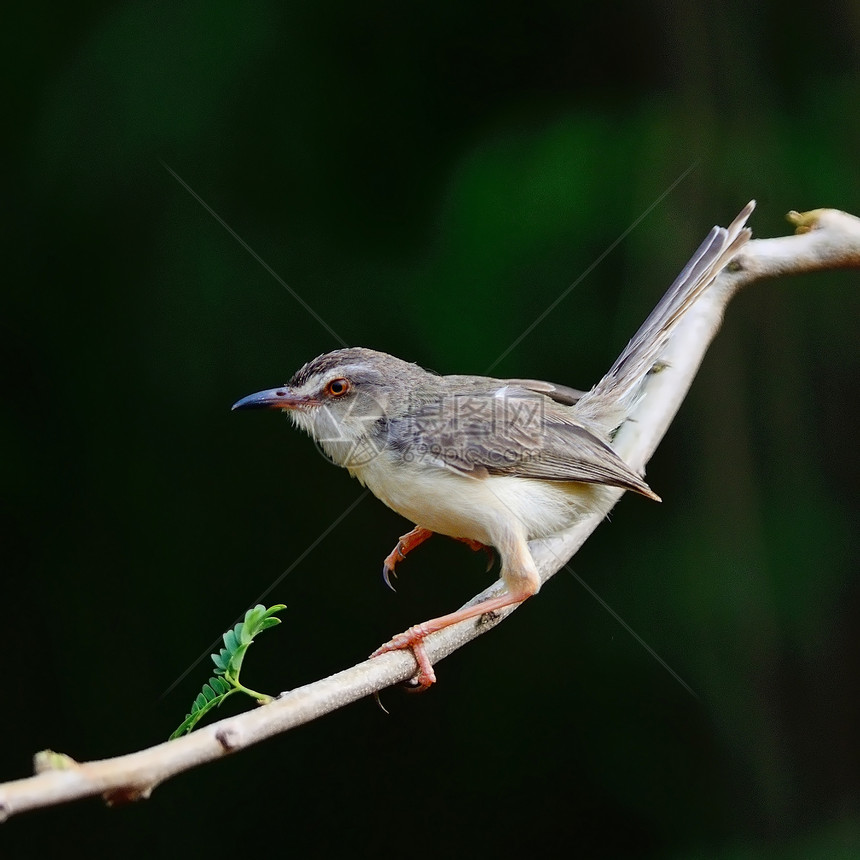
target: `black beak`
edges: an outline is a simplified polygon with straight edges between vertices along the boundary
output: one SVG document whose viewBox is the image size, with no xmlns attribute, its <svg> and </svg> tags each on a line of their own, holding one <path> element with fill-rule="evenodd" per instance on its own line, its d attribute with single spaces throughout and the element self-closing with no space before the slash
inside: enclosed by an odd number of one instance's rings
<svg viewBox="0 0 860 860">
<path fill-rule="evenodd" d="M 316 404 L 316 400 L 306 395 L 298 395 L 284 387 L 254 393 L 245 397 L 233 404 L 230 410 L 257 409 L 292 409 Z"/>
</svg>

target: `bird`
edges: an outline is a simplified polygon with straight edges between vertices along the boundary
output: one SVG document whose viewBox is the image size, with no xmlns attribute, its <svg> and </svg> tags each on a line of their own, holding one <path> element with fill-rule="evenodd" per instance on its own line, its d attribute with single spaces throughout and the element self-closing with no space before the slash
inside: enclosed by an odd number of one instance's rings
<svg viewBox="0 0 860 860">
<path fill-rule="evenodd" d="M 645 378 L 660 367 L 660 357 L 678 323 L 752 236 L 746 224 L 756 202 L 750 201 L 728 228 L 714 227 L 608 371 L 588 392 L 540 380 L 463 375 L 440 375 L 386 353 L 362 347 L 347 347 L 323 354 L 304 364 L 285 385 L 251 394 L 234 403 L 232 409 L 280 409 L 302 430 L 306 431 L 333 462 L 345 468 L 385 504 L 415 525 L 412 530 L 401 536 L 382 566 L 388 584 L 397 562 L 435 533 L 466 542 L 472 549 L 492 548 L 499 554 L 504 590 L 500 595 L 413 626 L 379 647 L 370 657 L 411 648 L 418 668 L 412 685 L 424 690 L 437 680 L 424 644 L 426 637 L 453 624 L 518 604 L 537 593 L 541 582 L 528 542 L 558 533 L 593 511 L 607 487 L 630 491 L 655 501 L 661 500 L 638 471 L 629 466 L 612 447 L 612 439 L 641 396 Z"/>
</svg>

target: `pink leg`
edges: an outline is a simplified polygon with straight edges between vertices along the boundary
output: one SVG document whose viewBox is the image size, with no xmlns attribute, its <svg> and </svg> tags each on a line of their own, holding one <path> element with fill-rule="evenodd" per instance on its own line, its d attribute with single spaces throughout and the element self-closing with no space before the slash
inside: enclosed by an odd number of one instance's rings
<svg viewBox="0 0 860 860">
<path fill-rule="evenodd" d="M 383 577 L 387 585 L 392 591 L 396 590 L 392 584 L 390 577 L 396 576 L 395 567 L 398 562 L 404 559 L 408 553 L 432 536 L 433 532 L 417 525 L 408 533 L 400 537 L 396 546 L 383 562 Z"/>
<path fill-rule="evenodd" d="M 422 641 L 429 635 L 459 622 L 495 611 L 522 602 L 537 591 L 539 581 L 535 573 L 534 581 L 530 578 L 517 581 L 519 588 L 483 602 L 414 626 L 394 637 L 371 654 L 371 658 L 392 651 L 411 648 L 418 665 L 418 672 L 414 680 L 419 688 L 425 689 L 435 682 L 436 676 Z"/>
<path fill-rule="evenodd" d="M 392 576 L 396 577 L 395 567 L 397 563 L 405 559 L 406 555 L 435 533 L 417 525 L 412 531 L 400 537 L 397 545 L 386 558 L 383 565 L 383 578 L 390 589 L 396 590 L 391 581 Z M 487 570 L 492 568 L 495 558 L 493 548 L 474 540 L 466 538 L 456 538 L 454 539 L 465 544 L 474 551 L 483 550 L 487 555 L 488 559 Z"/>
</svg>

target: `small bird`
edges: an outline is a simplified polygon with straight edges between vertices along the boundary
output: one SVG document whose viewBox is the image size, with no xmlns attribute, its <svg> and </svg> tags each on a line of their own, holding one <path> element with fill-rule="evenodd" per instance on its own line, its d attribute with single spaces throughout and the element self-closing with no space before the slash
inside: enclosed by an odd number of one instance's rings
<svg viewBox="0 0 860 860">
<path fill-rule="evenodd" d="M 422 641 L 429 635 L 458 622 L 518 604 L 537 592 L 541 582 L 527 542 L 559 533 L 592 511 L 604 487 L 621 488 L 660 501 L 639 473 L 626 464 L 611 446 L 614 434 L 629 416 L 648 374 L 659 367 L 659 358 L 672 332 L 687 311 L 752 235 L 745 224 L 755 205 L 752 200 L 727 229 L 715 226 L 608 372 L 588 393 L 538 380 L 436 374 L 388 354 L 364 348 L 345 348 L 324 354 L 303 365 L 284 386 L 255 393 L 236 402 L 232 409 L 272 408 L 286 411 L 296 426 L 307 432 L 334 463 L 344 467 L 388 506 L 415 524 L 384 561 L 384 576 L 389 585 L 396 563 L 435 532 L 460 540 L 473 548 L 492 547 L 499 553 L 505 591 L 498 596 L 411 627 L 377 649 L 371 657 L 394 650 L 412 649 L 418 666 L 415 684 L 426 689 L 436 678 Z"/>
</svg>

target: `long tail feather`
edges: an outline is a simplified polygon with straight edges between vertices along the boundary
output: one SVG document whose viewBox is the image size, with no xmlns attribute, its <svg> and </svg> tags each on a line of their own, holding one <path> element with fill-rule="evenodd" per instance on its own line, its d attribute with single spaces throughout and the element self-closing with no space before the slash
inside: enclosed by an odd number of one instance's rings
<svg viewBox="0 0 860 860">
<path fill-rule="evenodd" d="M 638 397 L 642 381 L 657 362 L 675 328 L 698 299 L 713 283 L 721 271 L 751 237 L 751 231 L 745 224 L 755 207 L 755 201 L 749 201 L 728 228 L 714 227 L 702 243 L 604 377 L 580 399 L 575 408 L 581 419 L 599 424 L 608 430 L 613 430 L 625 420 Z"/>
</svg>

